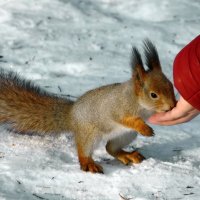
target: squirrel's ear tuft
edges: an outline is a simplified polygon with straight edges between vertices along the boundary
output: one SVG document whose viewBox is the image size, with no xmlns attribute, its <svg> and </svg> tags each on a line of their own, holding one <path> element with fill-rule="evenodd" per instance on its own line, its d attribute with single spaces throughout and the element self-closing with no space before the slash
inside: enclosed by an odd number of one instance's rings
<svg viewBox="0 0 200 200">
<path fill-rule="evenodd" d="M 144 42 L 144 52 L 146 59 L 146 64 L 150 71 L 151 70 L 157 69 L 161 70 L 161 67 L 158 54 L 157 50 L 153 43 L 148 39 L 145 39 Z"/>
<path fill-rule="evenodd" d="M 136 47 L 134 47 L 133 46 L 132 51 L 131 66 L 133 71 L 137 66 L 139 66 L 144 69 L 142 60 L 141 55 Z"/>
<path fill-rule="evenodd" d="M 142 60 L 141 55 L 136 47 L 133 47 L 132 52 L 131 62 L 132 74 L 134 80 L 137 81 L 140 86 L 142 86 L 145 78 L 146 72 L 144 68 Z"/>
</svg>

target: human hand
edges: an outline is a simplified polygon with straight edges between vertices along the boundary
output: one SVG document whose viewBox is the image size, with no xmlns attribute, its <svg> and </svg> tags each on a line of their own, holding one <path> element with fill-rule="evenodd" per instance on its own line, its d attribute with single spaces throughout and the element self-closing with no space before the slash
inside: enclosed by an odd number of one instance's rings
<svg viewBox="0 0 200 200">
<path fill-rule="evenodd" d="M 199 114 L 200 114 L 200 111 L 196 109 L 185 100 L 181 96 L 175 107 L 171 110 L 167 112 L 159 113 L 157 113 L 151 116 L 148 120 L 149 123 L 160 125 L 164 125 L 168 126 L 182 123 L 187 122 L 194 118 L 195 117 Z"/>
</svg>

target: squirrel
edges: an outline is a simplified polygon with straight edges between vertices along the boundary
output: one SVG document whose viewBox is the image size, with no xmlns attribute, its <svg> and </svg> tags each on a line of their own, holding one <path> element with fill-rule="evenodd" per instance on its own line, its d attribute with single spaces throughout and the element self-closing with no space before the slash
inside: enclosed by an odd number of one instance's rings
<svg viewBox="0 0 200 200">
<path fill-rule="evenodd" d="M 100 87 L 87 92 L 80 97 L 75 101 L 59 97 L 49 93 L 34 84 L 33 82 L 22 79 L 15 73 L 10 71 L 5 73 L 4 69 L 0 71 L 0 120 L 1 124 L 6 124 L 10 129 L 20 133 L 37 133 L 42 134 L 68 132 L 72 132 L 74 135 L 80 167 L 84 171 L 88 171 L 94 173 L 103 173 L 103 168 L 92 159 L 92 155 L 94 150 L 102 140 L 107 140 L 106 149 L 109 154 L 126 165 L 132 163 L 141 163 L 145 158 L 139 151 L 128 152 L 122 149 L 136 139 L 137 133 L 149 137 L 154 135 L 153 129 L 145 123 L 146 118 L 156 112 L 165 112 L 172 109 L 176 103 L 173 86 L 162 71 L 157 50 L 154 44 L 148 38 L 144 42 L 144 53 L 146 61 L 146 68 L 144 67 L 141 55 L 136 47 L 132 47 L 131 62 L 132 75 L 129 81 L 121 83 L 117 83 Z"/>
</svg>

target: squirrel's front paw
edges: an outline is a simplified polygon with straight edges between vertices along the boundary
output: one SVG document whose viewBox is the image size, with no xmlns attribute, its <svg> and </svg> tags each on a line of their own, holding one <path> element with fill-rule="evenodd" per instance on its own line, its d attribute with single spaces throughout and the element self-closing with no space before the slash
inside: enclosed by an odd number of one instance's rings
<svg viewBox="0 0 200 200">
<path fill-rule="evenodd" d="M 152 128 L 147 125 L 141 118 L 137 117 L 124 117 L 121 121 L 121 122 L 124 126 L 128 127 L 141 134 L 142 135 L 149 137 L 154 136 L 154 132 Z"/>
<path fill-rule="evenodd" d="M 154 136 L 154 132 L 152 128 L 148 126 L 144 126 L 144 128 L 143 126 L 139 132 L 141 135 L 149 137 Z"/>
</svg>

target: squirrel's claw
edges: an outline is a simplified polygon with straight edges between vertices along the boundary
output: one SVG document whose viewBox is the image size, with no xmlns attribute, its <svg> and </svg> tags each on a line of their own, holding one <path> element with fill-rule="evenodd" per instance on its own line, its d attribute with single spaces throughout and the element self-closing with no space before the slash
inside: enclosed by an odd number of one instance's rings
<svg viewBox="0 0 200 200">
<path fill-rule="evenodd" d="M 145 126 L 141 129 L 139 133 L 144 136 L 149 137 L 151 137 L 155 135 L 155 134 L 152 128 L 146 125 L 147 126 Z"/>
<path fill-rule="evenodd" d="M 117 159 L 121 161 L 123 164 L 127 165 L 131 163 L 137 164 L 143 162 L 141 161 L 145 160 L 145 157 L 137 151 L 129 152 L 128 152 L 121 150 L 117 156 Z"/>
<path fill-rule="evenodd" d="M 90 162 L 84 165 L 81 165 L 81 168 L 83 171 L 95 173 L 99 173 L 103 174 L 103 170 L 102 166 L 94 162 Z"/>
</svg>

